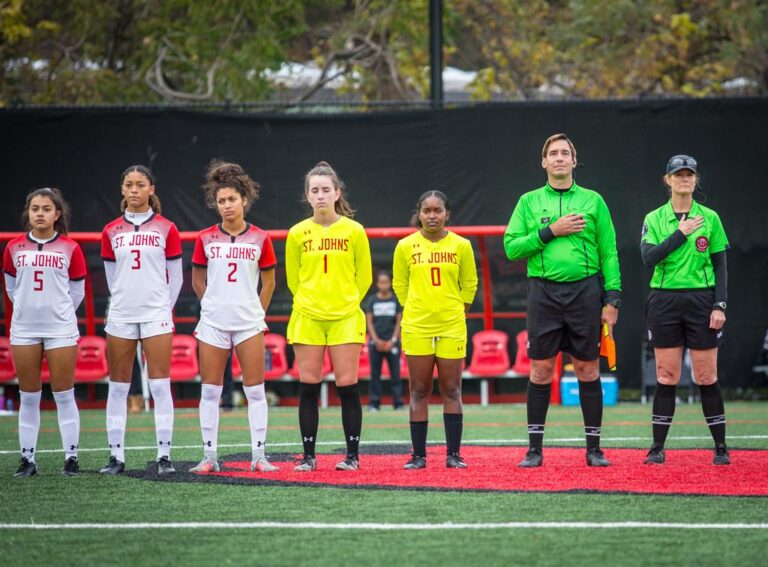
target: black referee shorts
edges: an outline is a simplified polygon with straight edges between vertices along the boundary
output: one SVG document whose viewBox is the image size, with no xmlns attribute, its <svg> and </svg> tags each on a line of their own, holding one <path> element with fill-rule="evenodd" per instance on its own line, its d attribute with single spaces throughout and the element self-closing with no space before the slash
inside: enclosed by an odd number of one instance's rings
<svg viewBox="0 0 768 567">
<path fill-rule="evenodd" d="M 561 283 L 539 278 L 530 278 L 529 283 L 527 320 L 528 342 L 528 356 L 532 359 L 548 359 L 563 351 L 582 361 L 591 361 L 599 358 L 601 319 L 603 292 L 598 274 L 575 282 Z"/>
<path fill-rule="evenodd" d="M 649 341 L 652 347 L 659 348 L 685 347 L 697 350 L 705 350 L 720 347 L 723 342 L 723 329 L 718 331 L 708 328 L 714 300 L 714 289 L 686 290 L 668 290 L 652 289 L 646 303 L 646 319 Z"/>
</svg>

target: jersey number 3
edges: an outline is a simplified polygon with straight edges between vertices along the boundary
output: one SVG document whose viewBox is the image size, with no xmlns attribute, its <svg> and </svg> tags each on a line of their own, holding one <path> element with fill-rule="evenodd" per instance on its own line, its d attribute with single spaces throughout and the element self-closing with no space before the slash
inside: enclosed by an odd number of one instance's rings
<svg viewBox="0 0 768 567">
<path fill-rule="evenodd" d="M 141 250 L 135 249 L 130 251 L 133 255 L 133 262 L 134 262 L 131 267 L 132 270 L 136 270 L 141 269 Z"/>
</svg>

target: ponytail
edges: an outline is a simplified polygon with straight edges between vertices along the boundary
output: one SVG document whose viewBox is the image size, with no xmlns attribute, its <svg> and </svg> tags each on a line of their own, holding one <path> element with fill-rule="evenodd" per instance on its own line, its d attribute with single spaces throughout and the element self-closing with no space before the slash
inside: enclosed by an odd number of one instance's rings
<svg viewBox="0 0 768 567">
<path fill-rule="evenodd" d="M 129 173 L 135 172 L 139 173 L 146 177 L 150 185 L 155 186 L 156 182 L 155 177 L 149 168 L 143 165 L 132 165 L 125 170 L 122 174 L 120 183 L 121 187 L 126 177 Z M 149 197 L 149 206 L 155 214 L 161 214 L 162 210 L 160 199 L 156 194 L 151 194 Z M 127 201 L 124 197 L 121 201 L 120 206 L 121 213 L 124 213 L 127 208 Z"/>
<path fill-rule="evenodd" d="M 346 198 L 346 188 L 344 182 L 340 179 L 335 171 L 329 163 L 325 161 L 320 161 L 306 174 L 305 179 L 304 201 L 306 201 L 306 196 L 309 190 L 309 181 L 312 176 L 326 176 L 331 179 L 335 189 L 339 191 L 339 197 L 334 206 L 335 211 L 338 215 L 353 218 L 356 211 L 350 204 Z"/>
</svg>

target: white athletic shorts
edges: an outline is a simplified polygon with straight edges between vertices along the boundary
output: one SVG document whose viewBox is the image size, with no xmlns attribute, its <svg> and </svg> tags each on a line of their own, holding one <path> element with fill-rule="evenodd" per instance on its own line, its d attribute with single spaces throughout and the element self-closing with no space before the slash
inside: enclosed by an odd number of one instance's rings
<svg viewBox="0 0 768 567">
<path fill-rule="evenodd" d="M 193 334 L 198 340 L 215 347 L 228 350 L 241 343 L 267 330 L 267 324 L 262 319 L 254 328 L 240 331 L 224 331 L 213 327 L 201 321 L 198 324 Z"/>
<path fill-rule="evenodd" d="M 29 337 L 18 337 L 13 335 L 12 332 L 10 339 L 10 344 L 17 346 L 28 346 L 42 344 L 45 351 L 59 348 L 77 346 L 81 336 L 77 335 L 66 337 L 57 337 L 53 338 L 39 337 L 27 338 Z"/>
<path fill-rule="evenodd" d="M 166 334 L 173 333 L 174 329 L 173 320 L 154 321 L 145 323 L 129 323 L 113 322 L 108 319 L 104 330 L 107 334 L 119 338 L 136 340 Z"/>
</svg>

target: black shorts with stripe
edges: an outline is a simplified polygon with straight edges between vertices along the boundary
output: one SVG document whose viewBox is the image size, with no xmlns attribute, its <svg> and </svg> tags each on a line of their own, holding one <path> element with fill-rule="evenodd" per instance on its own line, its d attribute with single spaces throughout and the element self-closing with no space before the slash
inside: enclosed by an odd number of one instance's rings
<svg viewBox="0 0 768 567">
<path fill-rule="evenodd" d="M 559 282 L 538 278 L 531 278 L 529 282 L 527 315 L 528 345 L 528 356 L 532 359 L 548 359 L 563 351 L 582 361 L 591 361 L 599 358 L 601 319 L 603 300 L 603 290 L 600 278 L 598 274 L 575 282 Z"/>
<path fill-rule="evenodd" d="M 668 348 L 683 347 L 699 350 L 705 350 L 720 347 L 724 339 L 723 329 L 714 330 L 709 327 L 710 318 L 714 301 L 714 289 L 708 288 L 691 290 L 672 290 L 652 289 L 646 302 L 646 320 L 649 342 L 653 348 Z"/>
</svg>

